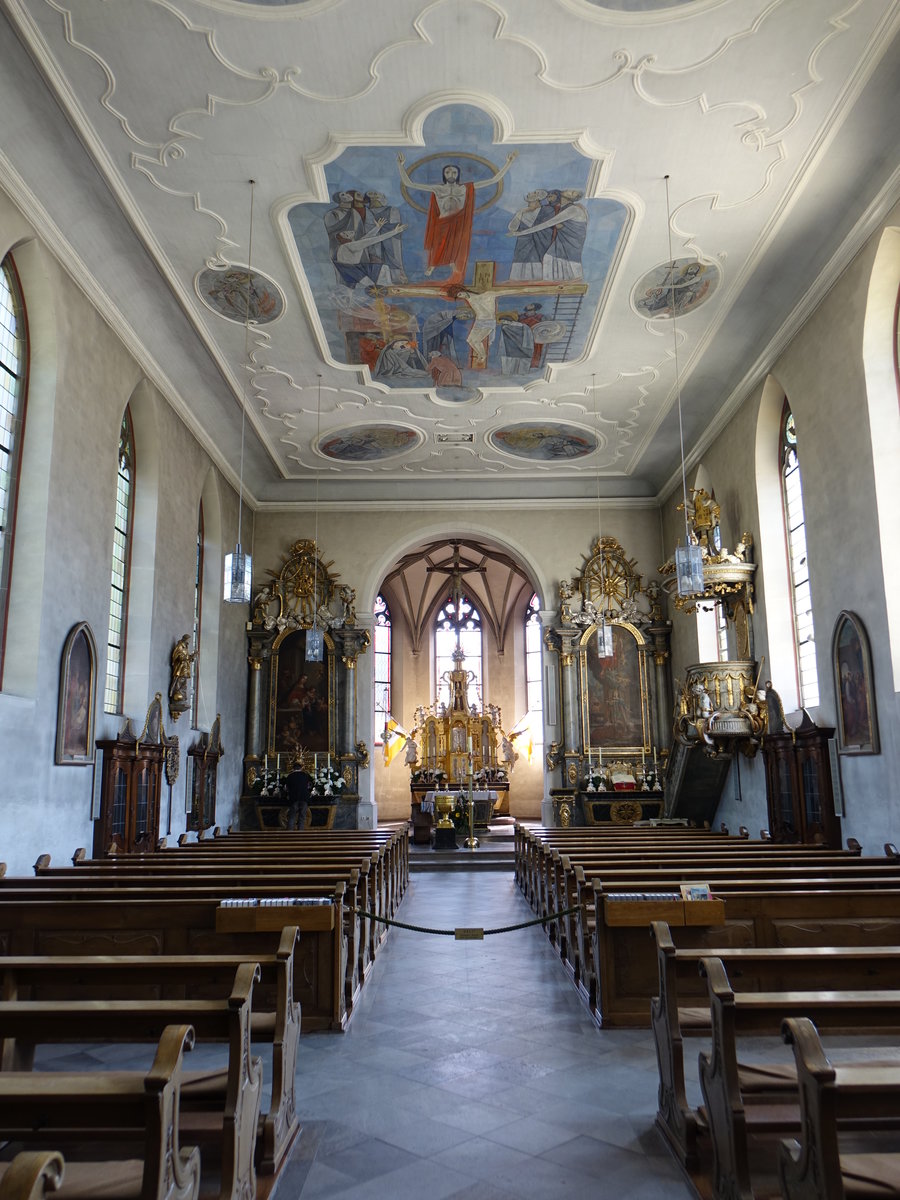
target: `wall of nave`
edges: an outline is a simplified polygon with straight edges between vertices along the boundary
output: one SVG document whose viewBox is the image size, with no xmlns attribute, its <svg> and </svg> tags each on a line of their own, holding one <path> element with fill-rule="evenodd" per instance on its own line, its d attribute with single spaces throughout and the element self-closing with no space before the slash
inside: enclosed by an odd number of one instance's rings
<svg viewBox="0 0 900 1200">
<path fill-rule="evenodd" d="M 803 491 L 820 703 L 809 711 L 818 724 L 834 726 L 837 714 L 831 643 L 835 623 L 843 609 L 857 613 L 867 631 L 872 651 L 875 698 L 881 749 L 876 755 L 844 754 L 839 757 L 846 812 L 842 825 L 843 837 L 855 836 L 869 853 L 878 853 L 900 834 L 900 680 L 893 667 L 900 652 L 899 590 L 884 579 L 897 571 L 897 519 L 900 512 L 900 409 L 897 368 L 897 308 L 900 280 L 900 206 L 855 257 L 718 436 L 702 450 L 702 467 L 720 502 L 722 543 L 732 549 L 744 531 L 752 532 L 756 563 L 755 657 L 764 661 L 761 680 L 770 679 L 781 694 L 789 720 L 799 704 L 785 544 L 779 458 L 780 421 L 786 395 L 795 419 Z M 751 761 L 741 758 L 739 783 L 733 767 L 717 816 L 733 830 L 745 823 L 754 835 L 767 824 L 764 769 L 760 756 Z M 676 679 L 698 657 L 695 620 L 673 612 L 673 668 Z M 663 504 L 662 519 L 666 547 L 684 537 L 680 482 Z M 698 469 L 696 462 L 688 470 L 689 488 Z"/>
<path fill-rule="evenodd" d="M 95 738 L 115 737 L 124 719 L 103 712 L 119 429 L 126 403 L 133 417 L 137 466 L 135 524 L 123 709 L 139 732 L 154 692 L 168 693 L 170 652 L 175 639 L 192 629 L 199 504 L 203 497 L 205 530 L 204 614 L 199 725 L 207 731 L 220 711 L 226 756 L 220 768 L 222 798 L 236 794 L 243 743 L 246 682 L 245 611 L 221 604 L 222 544 L 233 542 L 237 521 L 237 496 L 190 433 L 12 203 L 0 193 L 0 259 L 12 249 L 27 308 L 30 362 L 3 685 L 0 695 L 0 761 L 2 768 L 3 858 L 12 873 L 28 873 L 39 852 L 50 852 L 55 862 L 65 861 L 78 845 L 92 845 L 93 767 L 54 764 L 61 653 L 68 631 L 81 620 L 90 623 L 98 649 Z M 176 725 L 166 717 L 166 729 L 180 738 L 180 773 L 172 792 L 172 836 L 185 829 L 185 751 L 198 737 L 184 714 Z M 168 797 L 163 786 L 162 819 L 165 834 Z"/>
</svg>

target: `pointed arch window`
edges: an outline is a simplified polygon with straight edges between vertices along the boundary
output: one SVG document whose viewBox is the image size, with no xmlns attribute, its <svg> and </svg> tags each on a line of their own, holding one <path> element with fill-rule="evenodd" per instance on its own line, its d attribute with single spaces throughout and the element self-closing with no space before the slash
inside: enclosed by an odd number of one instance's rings
<svg viewBox="0 0 900 1200">
<path fill-rule="evenodd" d="M 798 453 L 796 425 L 790 407 L 786 402 L 783 412 L 781 430 L 781 469 L 787 550 L 791 589 L 796 661 L 801 705 L 806 708 L 818 706 L 819 696 L 814 629 L 800 465 Z"/>
<path fill-rule="evenodd" d="M 374 609 L 374 743 L 380 746 L 383 742 L 383 733 L 391 708 L 392 698 L 391 694 L 392 682 L 391 661 L 392 639 L 392 625 L 389 607 L 383 595 L 379 594 L 376 598 Z"/>
<path fill-rule="evenodd" d="M 542 630 L 539 613 L 540 603 L 535 592 L 526 608 L 524 629 L 525 639 L 526 691 L 531 733 L 535 742 L 540 742 L 543 728 L 542 705 Z"/>
<path fill-rule="evenodd" d="M 454 668 L 452 655 L 458 643 L 465 656 L 464 668 L 474 674 L 474 682 L 470 683 L 467 703 L 480 705 L 483 694 L 483 640 L 480 614 L 468 596 L 462 594 L 457 603 L 449 595 L 437 613 L 434 629 L 435 692 L 439 701 L 449 705 L 450 699 L 449 684 L 441 677 Z"/>
<path fill-rule="evenodd" d="M 135 468 L 134 439 L 130 410 L 126 405 L 120 430 L 111 577 L 107 664 L 104 706 L 106 713 L 121 713 L 123 705 L 124 674 L 130 565 L 133 530 L 133 507 Z"/>
<path fill-rule="evenodd" d="M 0 676 L 4 655 L 20 455 L 24 425 L 25 397 L 25 379 L 27 356 L 25 314 L 17 273 L 11 256 L 7 255 L 0 264 Z"/>
<path fill-rule="evenodd" d="M 200 672 L 200 651 L 202 603 L 202 588 L 204 561 L 204 530 L 202 499 L 199 506 L 198 517 L 192 633 L 192 647 L 194 654 L 192 665 L 192 713 L 191 718 L 192 728 L 199 728 Z"/>
</svg>

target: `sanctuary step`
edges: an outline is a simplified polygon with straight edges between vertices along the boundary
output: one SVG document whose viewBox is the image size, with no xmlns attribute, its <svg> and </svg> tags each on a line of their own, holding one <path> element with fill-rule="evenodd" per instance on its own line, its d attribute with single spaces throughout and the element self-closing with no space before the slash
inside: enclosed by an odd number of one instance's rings
<svg viewBox="0 0 900 1200">
<path fill-rule="evenodd" d="M 468 871 L 515 871 L 513 825 L 492 825 L 486 833 L 478 833 L 479 846 L 473 851 L 464 847 L 465 834 L 457 834 L 458 850 L 434 850 L 429 846 L 410 844 L 410 872 Z"/>
</svg>

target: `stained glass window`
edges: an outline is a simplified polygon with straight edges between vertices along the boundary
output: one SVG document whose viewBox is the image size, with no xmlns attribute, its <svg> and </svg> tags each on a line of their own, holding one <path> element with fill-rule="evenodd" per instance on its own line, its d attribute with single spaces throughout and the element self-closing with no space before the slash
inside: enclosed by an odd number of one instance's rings
<svg viewBox="0 0 900 1200">
<path fill-rule="evenodd" d="M 465 656 L 463 667 L 474 674 L 474 681 L 469 683 L 468 704 L 480 706 L 483 692 L 482 631 L 480 614 L 470 599 L 463 594 L 457 606 L 449 596 L 436 615 L 434 640 L 435 688 L 439 701 L 449 705 L 450 699 L 449 683 L 441 677 L 454 668 L 452 655 L 457 646 L 457 640 Z"/>
<path fill-rule="evenodd" d="M 134 457 L 134 441 L 130 411 L 126 406 L 120 431 L 112 560 L 106 682 L 104 697 L 104 708 L 107 713 L 121 713 L 123 701 L 124 668 L 131 546 L 133 527 Z"/>
<path fill-rule="evenodd" d="M 24 420 L 24 383 L 26 356 L 24 311 L 14 265 L 11 257 L 7 256 L 0 265 L 0 665 L 4 646 L 12 556 L 12 537 L 14 529 L 19 458 Z"/>
<path fill-rule="evenodd" d="M 531 733 L 535 742 L 542 740 L 543 719 L 542 714 L 542 630 L 539 613 L 540 603 L 536 592 L 532 596 L 526 609 L 525 624 L 525 650 L 527 703 L 530 720 Z"/>
<path fill-rule="evenodd" d="M 781 456 L 785 525 L 792 599 L 798 680 L 802 707 L 817 707 L 819 698 L 815 642 L 801 477 L 795 421 L 790 409 L 786 404 L 782 420 Z"/>
<path fill-rule="evenodd" d="M 391 711 L 391 652 L 392 630 L 390 610 L 383 596 L 379 594 L 376 599 L 374 609 L 374 743 L 381 746 L 387 718 Z"/>
</svg>

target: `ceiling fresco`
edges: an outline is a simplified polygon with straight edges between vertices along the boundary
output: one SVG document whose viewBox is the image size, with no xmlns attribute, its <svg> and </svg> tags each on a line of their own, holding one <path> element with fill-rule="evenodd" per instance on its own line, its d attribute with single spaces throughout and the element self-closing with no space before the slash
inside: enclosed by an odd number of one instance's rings
<svg viewBox="0 0 900 1200">
<path fill-rule="evenodd" d="M 478 388 L 520 387 L 546 377 L 546 367 L 579 361 L 596 322 L 609 273 L 620 252 L 631 213 L 621 201 L 589 195 L 599 165 L 566 144 L 497 146 L 492 119 L 469 105 L 449 105 L 429 115 L 424 126 L 424 146 L 401 150 L 387 146 L 350 147 L 324 169 L 331 203 L 299 203 L 287 214 L 297 253 L 326 342 L 325 353 L 338 364 L 365 368 L 365 378 L 389 388 L 421 390 L 433 385 L 444 400 L 469 400 Z"/>
<path fill-rule="evenodd" d="M 0 186 L 230 484 L 256 505 L 463 504 L 621 501 L 651 505 L 680 479 L 682 427 L 688 470 L 778 365 L 783 350 L 900 199 L 900 3 L 888 0 L 389 0 L 0 0 Z"/>
</svg>

